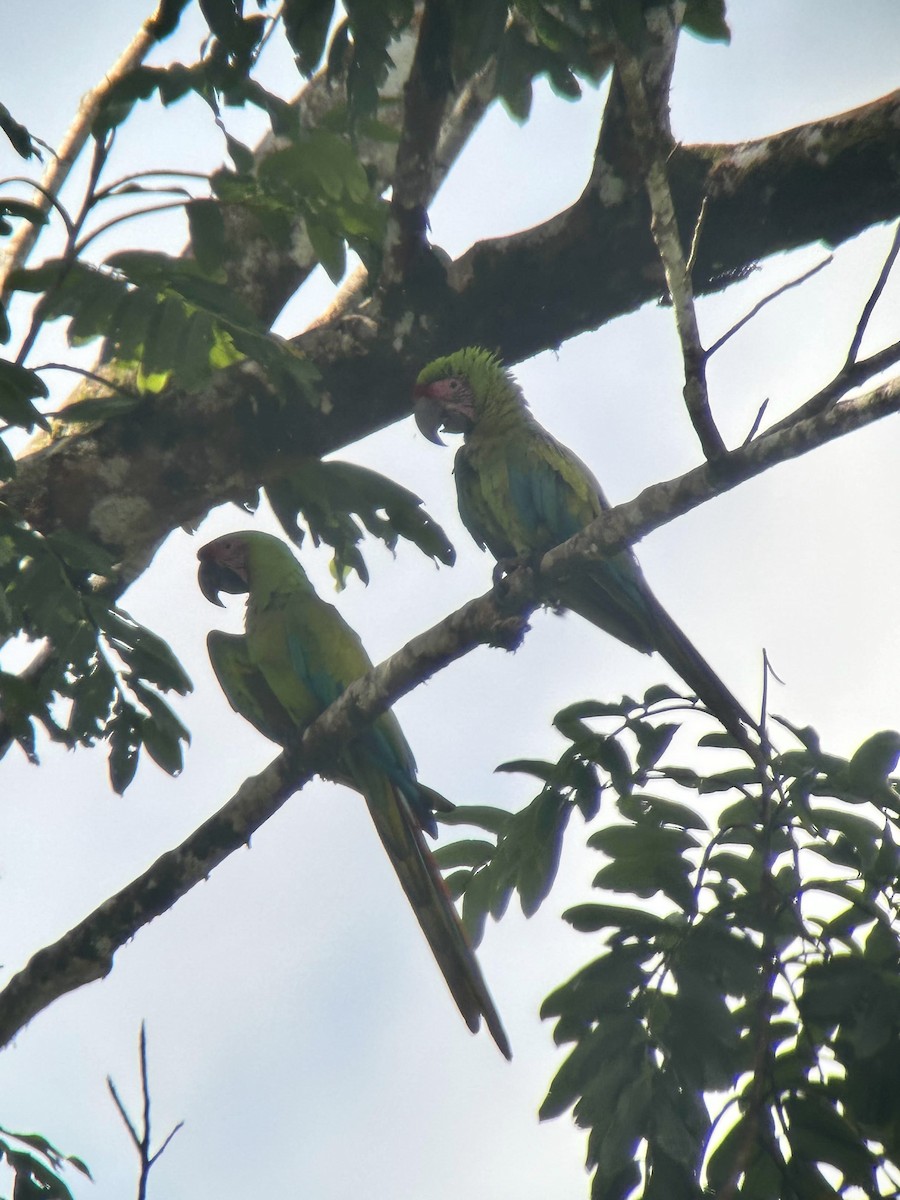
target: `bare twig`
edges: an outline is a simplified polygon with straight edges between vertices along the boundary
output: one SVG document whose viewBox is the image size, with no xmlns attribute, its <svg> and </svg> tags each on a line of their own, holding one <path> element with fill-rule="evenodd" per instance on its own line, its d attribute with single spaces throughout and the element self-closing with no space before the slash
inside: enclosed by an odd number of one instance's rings
<svg viewBox="0 0 900 1200">
<path fill-rule="evenodd" d="M 707 191 L 703 197 L 697 219 L 695 223 L 690 250 L 686 266 L 686 270 L 688 277 L 690 277 L 695 263 L 708 207 L 709 196 Z"/>
<path fill-rule="evenodd" d="M 52 208 L 56 210 L 60 216 L 67 231 L 71 232 L 73 222 L 66 208 L 61 204 L 57 198 L 40 184 L 23 176 L 13 176 L 0 179 L 0 185 L 6 185 L 12 183 L 25 183 L 31 185 L 37 193 L 41 195 L 46 203 L 38 207 L 46 214 Z M 5 281 L 5 274 L 0 274 L 0 282 Z"/>
<path fill-rule="evenodd" d="M 706 354 L 701 343 L 690 276 L 683 250 L 658 129 L 652 119 L 637 59 L 620 43 L 617 48 L 616 62 L 641 163 L 641 169 L 652 212 L 651 229 L 664 270 L 668 289 L 672 301 L 684 364 L 684 397 L 690 418 L 706 457 L 712 459 L 722 456 L 726 448 L 712 417 L 706 379 Z"/>
<path fill-rule="evenodd" d="M 878 278 L 864 307 L 850 346 L 845 363 L 845 368 L 849 368 L 856 363 L 858 352 L 869 321 L 886 284 L 900 249 L 900 222 L 898 222 L 891 245 Z"/>
<path fill-rule="evenodd" d="M 898 223 L 891 245 L 873 289 L 863 309 L 844 363 L 833 379 L 814 396 L 791 414 L 774 425 L 769 432 L 776 432 L 789 427 L 794 421 L 806 419 L 825 411 L 850 389 L 863 383 L 900 360 L 900 340 L 859 362 L 857 357 L 868 322 L 886 284 L 900 249 L 900 223 Z"/>
<path fill-rule="evenodd" d="M 130 44 L 97 85 L 83 96 L 76 116 L 63 138 L 56 155 L 48 164 L 42 176 L 35 200 L 36 205 L 44 214 L 48 211 L 53 198 L 58 196 L 73 166 L 90 135 L 91 127 L 107 95 L 123 76 L 142 62 L 155 40 L 151 29 L 158 12 L 144 22 Z M 10 240 L 0 271 L 0 292 L 5 292 L 7 278 L 11 271 L 25 263 L 39 235 L 39 227 L 29 222 L 24 224 Z"/>
<path fill-rule="evenodd" d="M 175 1125 L 156 1152 L 151 1154 L 151 1126 L 149 1077 L 148 1072 L 145 1022 L 142 1021 L 139 1044 L 140 1066 L 143 1106 L 142 1133 L 138 1133 L 116 1089 L 111 1077 L 107 1075 L 107 1086 L 141 1160 L 138 1193 L 138 1200 L 146 1200 L 147 1186 L 150 1170 L 168 1146 L 175 1135 L 183 1126 L 184 1122 L 180 1121 Z"/>
<path fill-rule="evenodd" d="M 103 903 L 55 943 L 38 951 L 0 992 L 0 1047 L 6 1045 L 31 1019 L 61 995 L 110 973 L 115 952 L 150 920 L 166 911 L 238 848 L 248 843 L 252 833 L 318 770 L 327 770 L 338 748 L 404 694 L 480 644 L 509 640 L 509 632 L 521 632 L 522 620 L 540 601 L 541 587 L 570 571 L 575 562 L 601 559 L 754 475 L 900 410 L 900 378 L 778 434 L 769 433 L 727 455 L 714 469 L 705 465 L 671 481 L 652 485 L 632 501 L 609 511 L 570 540 L 546 554 L 539 566 L 539 581 L 531 570 L 517 570 L 506 579 L 502 601 L 492 591 L 466 604 L 351 685 L 305 732 L 298 748 L 281 753 L 261 774 L 245 779 L 233 797 L 177 847 L 164 853 L 149 869 Z"/>
<path fill-rule="evenodd" d="M 711 345 L 707 351 L 707 359 L 715 353 L 735 334 L 757 315 L 766 305 L 789 290 L 805 282 L 816 274 L 833 261 L 833 255 L 829 254 L 825 259 L 796 278 L 780 286 L 762 299 Z"/>
<path fill-rule="evenodd" d="M 900 340 L 867 358 L 841 369 L 834 379 L 811 398 L 769 429 L 766 433 L 777 433 L 790 428 L 799 421 L 808 420 L 828 410 L 849 390 L 861 384 L 900 361 Z"/>
<path fill-rule="evenodd" d="M 120 214 L 108 220 L 89 232 L 76 244 L 74 252 L 79 256 L 90 243 L 113 227 L 134 219 L 176 209 L 183 209 L 194 197 L 189 197 L 183 200 L 169 201 Z"/>
<path fill-rule="evenodd" d="M 61 271 L 33 309 L 30 325 L 22 341 L 15 360 L 18 365 L 23 365 L 40 332 L 48 302 L 62 286 L 77 257 L 77 240 L 95 200 L 96 186 L 112 146 L 113 135 L 109 134 L 105 139 L 95 141 L 89 178 L 79 214 L 67 229 L 66 243 L 61 259 L 63 265 Z"/>
<path fill-rule="evenodd" d="M 754 438 L 761 424 L 769 404 L 769 398 L 766 398 L 761 404 L 751 425 L 751 427 L 742 444 L 746 445 Z"/>
</svg>

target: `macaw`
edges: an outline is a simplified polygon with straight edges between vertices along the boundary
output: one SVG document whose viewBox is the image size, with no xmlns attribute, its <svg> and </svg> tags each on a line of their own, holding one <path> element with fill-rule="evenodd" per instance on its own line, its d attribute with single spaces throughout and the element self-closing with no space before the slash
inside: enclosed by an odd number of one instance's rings
<svg viewBox="0 0 900 1200">
<path fill-rule="evenodd" d="M 207 638 L 212 667 L 232 707 L 267 737 L 285 747 L 296 744 L 305 728 L 353 682 L 373 666 L 358 636 L 333 606 L 320 599 L 287 544 L 263 532 L 245 531 L 221 536 L 199 549 L 199 585 L 206 599 L 222 606 L 219 592 L 248 593 L 244 636 L 212 631 Z M 422 832 L 437 836 L 434 810 L 453 808 L 448 801 L 418 781 L 413 756 L 395 714 L 388 710 L 342 750 L 332 776 L 363 794 L 379 836 L 453 996 L 470 1030 L 478 1031 L 482 1015 L 501 1052 L 510 1059 L 510 1046 L 472 949 Z"/>
<path fill-rule="evenodd" d="M 594 476 L 581 460 L 540 425 L 530 412 L 521 388 L 495 355 L 471 346 L 431 362 L 420 372 L 414 389 L 416 423 L 427 438 L 443 446 L 438 430 L 463 434 L 465 440 L 455 456 L 454 469 L 461 520 L 480 547 L 489 549 L 500 565 L 535 560 L 585 527 L 610 506 Z M 746 731 L 757 726 L 651 592 L 634 554 L 627 548 L 597 565 L 586 565 L 554 586 L 553 602 L 574 611 L 622 641 L 645 653 L 659 652 L 739 743 L 756 757 L 759 753 Z"/>
</svg>

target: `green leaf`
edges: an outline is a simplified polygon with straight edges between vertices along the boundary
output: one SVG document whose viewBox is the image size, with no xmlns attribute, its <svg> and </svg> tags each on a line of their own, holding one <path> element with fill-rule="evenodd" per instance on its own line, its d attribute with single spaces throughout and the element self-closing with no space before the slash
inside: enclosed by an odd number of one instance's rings
<svg viewBox="0 0 900 1200">
<path fill-rule="evenodd" d="M 734 788 L 747 787 L 757 782 L 758 778 L 758 771 L 753 767 L 741 767 L 701 777 L 698 781 L 698 791 L 702 794 L 731 790 Z"/>
<path fill-rule="evenodd" d="M 557 873 L 561 853 L 563 836 L 571 809 L 564 799 L 554 792 L 543 792 L 526 811 L 531 818 L 526 845 L 527 853 L 523 854 L 519 869 L 517 885 L 522 909 L 526 917 L 532 916 L 549 893 Z"/>
<path fill-rule="evenodd" d="M 796 1095 L 787 1098 L 785 1108 L 789 1123 L 789 1138 L 793 1155 L 812 1163 L 823 1162 L 832 1165 L 842 1172 L 847 1183 L 853 1183 L 866 1188 L 874 1182 L 877 1159 L 821 1090 L 811 1088 L 806 1096 Z"/>
<path fill-rule="evenodd" d="M 288 41 L 295 53 L 297 65 L 302 74 L 308 77 L 317 69 L 324 53 L 328 33 L 334 10 L 334 0 L 285 0 L 282 9 L 282 16 Z"/>
<path fill-rule="evenodd" d="M 375 471 L 338 460 L 309 460 L 289 475 L 267 485 L 267 496 L 278 519 L 290 538 L 298 543 L 302 538 L 298 524 L 298 516 L 305 520 L 315 545 L 324 542 L 334 548 L 336 565 L 352 567 L 367 582 L 365 566 L 357 547 L 363 533 L 353 517 L 357 516 L 367 531 L 380 539 L 393 551 L 402 537 L 416 546 L 425 554 L 449 566 L 455 561 L 455 552 L 444 531 L 424 509 L 418 496 Z"/>
<path fill-rule="evenodd" d="M 48 394 L 47 388 L 38 375 L 24 367 L 6 360 L 0 360 L 0 419 L 11 425 L 21 426 L 30 432 L 36 424 L 46 431 L 50 431 L 50 424 L 31 402 L 34 398 L 46 398 Z"/>
<path fill-rule="evenodd" d="M 438 848 L 432 855 L 442 870 L 463 866 L 474 867 L 479 867 L 491 860 L 496 848 L 495 844 L 481 839 L 464 839 Z"/>
<path fill-rule="evenodd" d="M 648 722 L 642 721 L 632 722 L 630 727 L 637 738 L 639 746 L 636 762 L 638 768 L 645 771 L 655 766 L 660 757 L 664 754 L 674 736 L 681 726 L 672 722 L 655 726 Z"/>
<path fill-rule="evenodd" d="M 253 172 L 256 162 L 255 156 L 252 150 L 242 142 L 226 133 L 226 146 L 237 171 L 243 175 L 249 175 Z"/>
<path fill-rule="evenodd" d="M 6 198 L 0 197 L 0 215 L 22 218 L 37 226 L 42 226 L 48 224 L 48 216 L 37 205 L 12 198 Z"/>
<path fill-rule="evenodd" d="M 495 772 L 508 773 L 519 773 L 531 775 L 545 782 L 549 782 L 555 777 L 556 765 L 543 760 L 527 759 L 518 759 L 502 763 L 494 768 Z"/>
<path fill-rule="evenodd" d="M 69 424 L 109 420 L 126 414 L 134 410 L 141 403 L 141 397 L 134 395 L 126 395 L 115 393 L 108 396 L 92 398 L 66 405 L 52 414 L 54 420 Z"/>
<path fill-rule="evenodd" d="M 878 853 L 882 829 L 869 819 L 846 809 L 829 808 L 816 804 L 813 809 L 816 824 L 824 834 L 833 830 L 839 831 L 849 840 L 857 852 L 864 867 L 873 865 Z"/>
<path fill-rule="evenodd" d="M 496 835 L 503 833 L 507 828 L 513 814 L 505 810 L 487 806 L 458 804 L 451 811 L 435 813 L 436 817 L 440 824 L 455 825 L 473 825 Z"/>
<path fill-rule="evenodd" d="M 634 774 L 627 751 L 618 738 L 596 734 L 577 742 L 577 747 L 580 754 L 587 759 L 595 763 L 608 772 L 613 786 L 621 796 L 630 792 L 634 781 Z"/>
<path fill-rule="evenodd" d="M 346 249 L 344 239 L 322 224 L 307 220 L 306 231 L 316 257 L 334 284 L 339 284 L 346 271 Z"/>
<path fill-rule="evenodd" d="M 613 703 L 594 701 L 584 701 L 571 704 L 560 710 L 553 719 L 554 726 L 567 736 L 566 729 L 572 726 L 572 722 L 581 722 L 594 718 L 611 716 L 626 717 L 631 710 L 631 706 L 624 703 Z M 574 727 L 580 729 L 580 724 Z"/>
<path fill-rule="evenodd" d="M 470 880 L 463 896 L 462 917 L 463 925 L 473 945 L 477 946 L 482 939 L 487 916 L 490 910 L 493 887 L 493 881 L 488 870 L 475 871 Z"/>
<path fill-rule="evenodd" d="M 133 780 L 136 771 L 142 740 L 141 736 L 142 724 L 134 711 L 120 702 L 117 706 L 117 713 L 107 727 L 107 735 L 110 745 L 108 765 L 111 786 L 116 794 L 122 795 Z"/>
<path fill-rule="evenodd" d="M 848 781 L 851 788 L 867 796 L 873 795 L 886 783 L 888 776 L 895 771 L 900 760 L 900 733 L 888 729 L 872 735 L 855 751 L 850 760 L 848 770 Z"/>
<path fill-rule="evenodd" d="M 684 27 L 700 39 L 730 43 L 731 32 L 726 19 L 725 0 L 687 0 L 683 21 Z"/>
<path fill-rule="evenodd" d="M 589 836 L 588 845 L 605 853 L 611 857 L 627 857 L 639 859 L 674 856 L 679 856 L 689 849 L 698 847 L 698 840 L 684 830 L 650 825 L 612 825 Z"/>
<path fill-rule="evenodd" d="M 72 568 L 102 576 L 110 577 L 116 573 L 117 561 L 106 549 L 84 536 L 63 528 L 61 528 L 47 536 L 47 542 L 60 557 Z"/>
<path fill-rule="evenodd" d="M 659 933 L 665 923 L 661 917 L 642 909 L 625 908 L 617 905 L 593 903 L 585 903 L 570 908 L 563 913 L 563 919 L 579 932 L 586 933 L 597 932 L 604 929 L 620 929 L 629 934 L 651 937 Z"/>
<path fill-rule="evenodd" d="M 170 776 L 177 776 L 183 770 L 183 754 L 180 740 L 165 724 L 147 717 L 141 724 L 141 734 L 144 747 L 152 759 Z"/>
<path fill-rule="evenodd" d="M 688 806 L 663 798 L 640 793 L 633 793 L 620 798 L 618 807 L 622 815 L 637 822 L 644 820 L 659 825 L 669 825 L 684 829 L 694 829 L 708 831 L 708 826 L 701 816 Z"/>
<path fill-rule="evenodd" d="M 639 1051 L 645 1041 L 645 1035 L 634 1015 L 626 1012 L 608 1017 L 604 1023 L 581 1040 L 560 1067 L 539 1110 L 539 1119 L 543 1121 L 560 1115 L 572 1106 L 590 1088 L 598 1084 L 602 1087 L 616 1084 L 608 1089 L 610 1093 L 618 1090 L 618 1085 L 626 1081 L 630 1073 L 633 1078 L 639 1063 Z M 602 1108 L 600 1096 L 594 1094 L 595 1107 Z M 610 1095 L 610 1107 L 614 1109 L 618 1102 Z"/>
<path fill-rule="evenodd" d="M 215 275 L 222 271 L 226 256 L 226 246 L 225 227 L 220 206 L 216 201 L 209 199 L 198 199 L 190 202 L 186 208 L 192 247 L 195 259 L 203 271 L 210 275 Z"/>
<path fill-rule="evenodd" d="M 40 156 L 29 129 L 14 119 L 8 108 L 0 103 L 0 128 L 9 140 L 15 150 L 22 158 L 27 159 L 33 155 Z"/>
</svg>

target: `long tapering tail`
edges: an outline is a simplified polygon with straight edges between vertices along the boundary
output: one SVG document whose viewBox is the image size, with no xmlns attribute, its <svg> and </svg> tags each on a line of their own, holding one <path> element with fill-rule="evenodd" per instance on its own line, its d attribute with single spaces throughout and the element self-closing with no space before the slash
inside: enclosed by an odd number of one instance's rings
<svg viewBox="0 0 900 1200">
<path fill-rule="evenodd" d="M 421 831 L 403 799 L 384 775 L 369 763 L 361 763 L 357 754 L 349 765 L 360 789 L 363 793 L 378 834 L 454 999 L 470 1030 L 478 1032 L 482 1017 L 501 1052 L 509 1060 L 512 1056 L 509 1042 L 475 956 L 437 865 Z"/>
<path fill-rule="evenodd" d="M 621 557 L 599 570 L 565 582 L 560 599 L 565 606 L 594 624 L 645 653 L 657 652 L 661 655 L 758 766 L 763 770 L 765 761 L 760 727 L 736 698 L 652 593 L 636 561 Z"/>
</svg>

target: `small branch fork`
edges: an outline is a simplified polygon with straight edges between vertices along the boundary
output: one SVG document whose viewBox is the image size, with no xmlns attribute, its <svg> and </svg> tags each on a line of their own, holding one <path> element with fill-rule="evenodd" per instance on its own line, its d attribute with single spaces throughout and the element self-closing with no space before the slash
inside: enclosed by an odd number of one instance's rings
<svg viewBox="0 0 900 1200">
<path fill-rule="evenodd" d="M 793 414 L 771 427 L 770 432 L 779 432 L 790 427 L 797 419 L 809 419 L 832 408 L 845 393 L 896 363 L 900 357 L 900 340 L 866 358 L 860 361 L 858 355 L 865 332 L 875 307 L 883 291 L 900 250 L 900 222 L 898 222 L 892 242 L 877 280 L 864 306 L 843 365 L 832 380 Z"/>
<path fill-rule="evenodd" d="M 685 381 L 683 392 L 688 413 L 707 460 L 717 459 L 726 453 L 726 447 L 712 416 L 706 379 L 707 354 L 701 343 L 689 269 L 682 246 L 664 157 L 662 132 L 652 116 L 645 91 L 639 61 L 619 42 L 616 51 L 616 67 L 624 95 L 651 210 L 651 230 L 664 270 L 683 356 Z"/>
<path fill-rule="evenodd" d="M 107 1085 L 113 1100 L 126 1127 L 140 1159 L 140 1171 L 137 1200 L 146 1200 L 149 1172 L 164 1152 L 176 1134 L 183 1127 L 184 1121 L 179 1121 L 169 1133 L 158 1150 L 152 1153 L 150 1149 L 151 1141 L 150 1099 L 145 1022 L 141 1023 L 139 1046 L 141 1082 L 143 1103 L 142 1132 L 138 1133 L 119 1095 L 111 1077 L 107 1075 Z"/>
<path fill-rule="evenodd" d="M 537 571 L 516 570 L 506 581 L 501 599 L 493 591 L 467 603 L 350 686 L 305 732 L 298 746 L 281 753 L 263 772 L 244 781 L 232 798 L 177 847 L 165 852 L 147 870 L 107 900 L 53 944 L 40 949 L 0 992 L 0 1047 L 6 1045 L 38 1013 L 62 995 L 110 973 L 115 952 L 144 925 L 167 910 L 233 852 L 249 842 L 251 835 L 320 769 L 333 760 L 337 749 L 401 696 L 480 644 L 510 644 L 511 636 L 518 637 L 547 584 L 570 571 L 576 562 L 602 559 L 712 498 L 777 464 L 789 460 L 900 410 L 900 378 L 845 402 L 814 418 L 797 421 L 778 433 L 769 432 L 724 456 L 713 468 L 703 465 L 676 479 L 650 486 L 632 501 L 611 510 L 567 542 L 545 555 Z"/>
<path fill-rule="evenodd" d="M 158 7 L 154 16 L 146 19 L 128 46 L 98 84 L 82 97 L 76 117 L 65 134 L 57 152 L 44 171 L 34 202 L 40 211 L 46 214 L 59 194 L 73 166 L 90 135 L 91 127 L 104 100 L 112 88 L 125 75 L 143 61 L 155 41 L 154 22 L 159 16 Z M 0 270 L 0 292 L 4 291 L 9 274 L 25 263 L 39 235 L 40 227 L 32 222 L 25 222 L 9 241 Z"/>
</svg>

